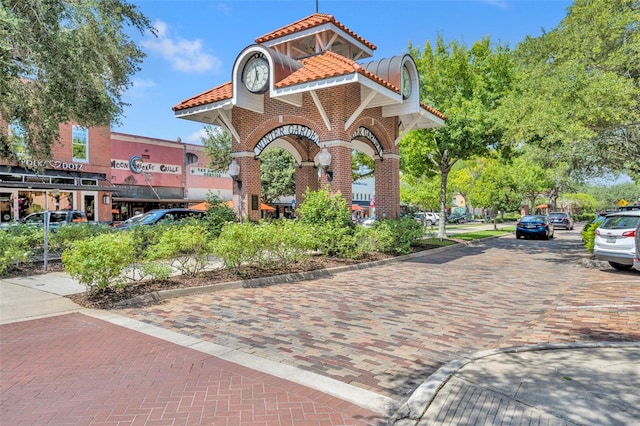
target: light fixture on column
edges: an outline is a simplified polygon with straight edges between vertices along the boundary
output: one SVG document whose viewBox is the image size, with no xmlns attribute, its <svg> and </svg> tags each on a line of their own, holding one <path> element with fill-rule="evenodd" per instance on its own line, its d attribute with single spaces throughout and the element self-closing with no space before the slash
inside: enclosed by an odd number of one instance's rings
<svg viewBox="0 0 640 426">
<path fill-rule="evenodd" d="M 324 147 L 318 157 L 321 166 L 326 176 L 328 181 L 331 182 L 333 178 L 333 171 L 328 171 L 329 166 L 331 163 L 332 156 L 329 152 L 326 147 Z"/>
<path fill-rule="evenodd" d="M 232 178 L 234 183 L 237 183 L 239 191 L 240 189 L 241 191 L 242 184 L 242 180 L 238 179 L 240 172 L 240 167 L 236 160 L 237 159 L 233 159 L 229 167 L 229 168 L 228 172 L 231 177 Z"/>
<path fill-rule="evenodd" d="M 110 204 L 110 196 L 108 194 L 104 194 L 102 200 L 104 202 L 102 203 L 106 205 Z"/>
</svg>

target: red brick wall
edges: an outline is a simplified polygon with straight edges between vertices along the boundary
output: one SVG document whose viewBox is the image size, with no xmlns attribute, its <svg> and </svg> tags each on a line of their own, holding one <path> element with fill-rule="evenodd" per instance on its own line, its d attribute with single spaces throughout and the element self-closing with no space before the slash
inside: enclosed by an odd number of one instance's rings
<svg viewBox="0 0 640 426">
<path fill-rule="evenodd" d="M 345 124 L 360 104 L 361 100 L 360 85 L 356 83 L 327 89 L 318 90 L 317 94 L 330 122 L 331 129 L 327 128 L 323 119 L 311 97 L 308 93 L 303 94 L 303 103 L 300 108 L 278 100 L 270 100 L 268 93 L 264 95 L 264 114 L 235 107 L 232 119 L 233 124 L 241 140 L 233 140 L 233 151 L 237 153 L 246 153 L 247 157 L 238 160 L 241 167 L 240 178 L 243 182 L 243 200 L 250 207 L 250 194 L 260 194 L 260 182 L 259 161 L 253 159 L 249 154 L 263 136 L 273 129 L 289 124 L 300 124 L 308 127 L 318 134 L 321 147 L 326 144 L 332 156 L 332 161 L 329 170 L 333 172 L 333 180 L 330 186 L 332 191 L 341 193 L 350 206 L 352 198 L 351 161 L 351 137 L 357 128 L 364 126 L 374 133 L 382 146 L 385 153 L 397 153 L 395 142 L 398 126 L 398 118 L 384 118 L 380 107 L 365 109 L 346 131 Z M 376 207 L 389 218 L 397 218 L 400 212 L 399 199 L 399 160 L 391 160 L 380 166 L 376 166 Z M 289 140 L 301 156 L 303 162 L 312 162 L 321 148 L 311 142 L 300 143 L 294 140 Z M 308 180 L 317 179 L 317 173 L 306 172 L 296 172 L 296 194 L 298 203 L 306 187 L 314 188 Z M 319 186 L 324 188 L 328 183 L 325 174 L 321 174 Z M 251 219 L 260 218 L 260 211 L 250 214 Z"/>
</svg>

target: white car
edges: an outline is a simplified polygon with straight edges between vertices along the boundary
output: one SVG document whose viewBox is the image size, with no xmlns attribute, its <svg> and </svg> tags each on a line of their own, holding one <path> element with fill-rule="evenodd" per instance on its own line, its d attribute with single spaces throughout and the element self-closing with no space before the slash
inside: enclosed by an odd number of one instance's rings
<svg viewBox="0 0 640 426">
<path fill-rule="evenodd" d="M 640 223 L 636 229 L 635 240 L 636 254 L 634 260 L 634 268 L 638 271 L 640 271 Z"/>
<path fill-rule="evenodd" d="M 432 212 L 420 212 L 415 214 L 415 217 L 418 222 L 419 223 L 427 225 L 425 226 L 430 226 L 438 224 L 439 218 L 439 214 Z"/>
<path fill-rule="evenodd" d="M 635 210 L 615 213 L 608 215 L 595 231 L 594 250 L 595 258 L 606 261 L 614 268 L 620 270 L 630 270 L 634 265 L 634 259 L 637 255 L 636 246 L 636 236 L 640 222 L 640 211 Z"/>
</svg>

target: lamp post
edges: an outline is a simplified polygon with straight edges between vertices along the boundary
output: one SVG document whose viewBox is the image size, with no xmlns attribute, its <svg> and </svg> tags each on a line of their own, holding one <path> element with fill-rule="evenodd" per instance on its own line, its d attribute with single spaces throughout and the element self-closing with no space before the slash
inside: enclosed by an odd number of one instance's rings
<svg viewBox="0 0 640 426">
<path fill-rule="evenodd" d="M 234 207 L 238 206 L 237 207 L 238 215 L 241 223 L 243 222 L 242 209 L 242 198 L 241 196 L 242 182 L 239 178 L 240 172 L 240 166 L 237 162 L 235 158 L 234 158 L 229 166 L 228 172 L 231 177 L 233 181 L 233 184 L 237 185 L 238 191 L 238 200 L 237 204 L 234 200 Z"/>
<path fill-rule="evenodd" d="M 333 171 L 328 171 L 329 165 L 330 167 L 332 157 L 330 153 L 325 146 L 320 153 L 318 157 L 321 166 L 329 183 L 333 178 Z"/>
</svg>

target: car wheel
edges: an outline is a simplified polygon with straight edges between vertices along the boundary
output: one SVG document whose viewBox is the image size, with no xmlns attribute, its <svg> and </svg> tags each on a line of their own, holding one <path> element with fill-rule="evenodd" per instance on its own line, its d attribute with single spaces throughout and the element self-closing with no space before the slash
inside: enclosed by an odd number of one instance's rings
<svg viewBox="0 0 640 426">
<path fill-rule="evenodd" d="M 629 271 L 634 266 L 632 265 L 621 264 L 614 262 L 609 262 L 609 263 L 614 269 L 622 271 Z"/>
<path fill-rule="evenodd" d="M 427 220 L 426 223 L 427 226 L 432 226 L 432 222 L 431 220 Z"/>
<path fill-rule="evenodd" d="M 522 236 L 520 234 L 516 233 L 516 239 L 520 239 Z"/>
</svg>

